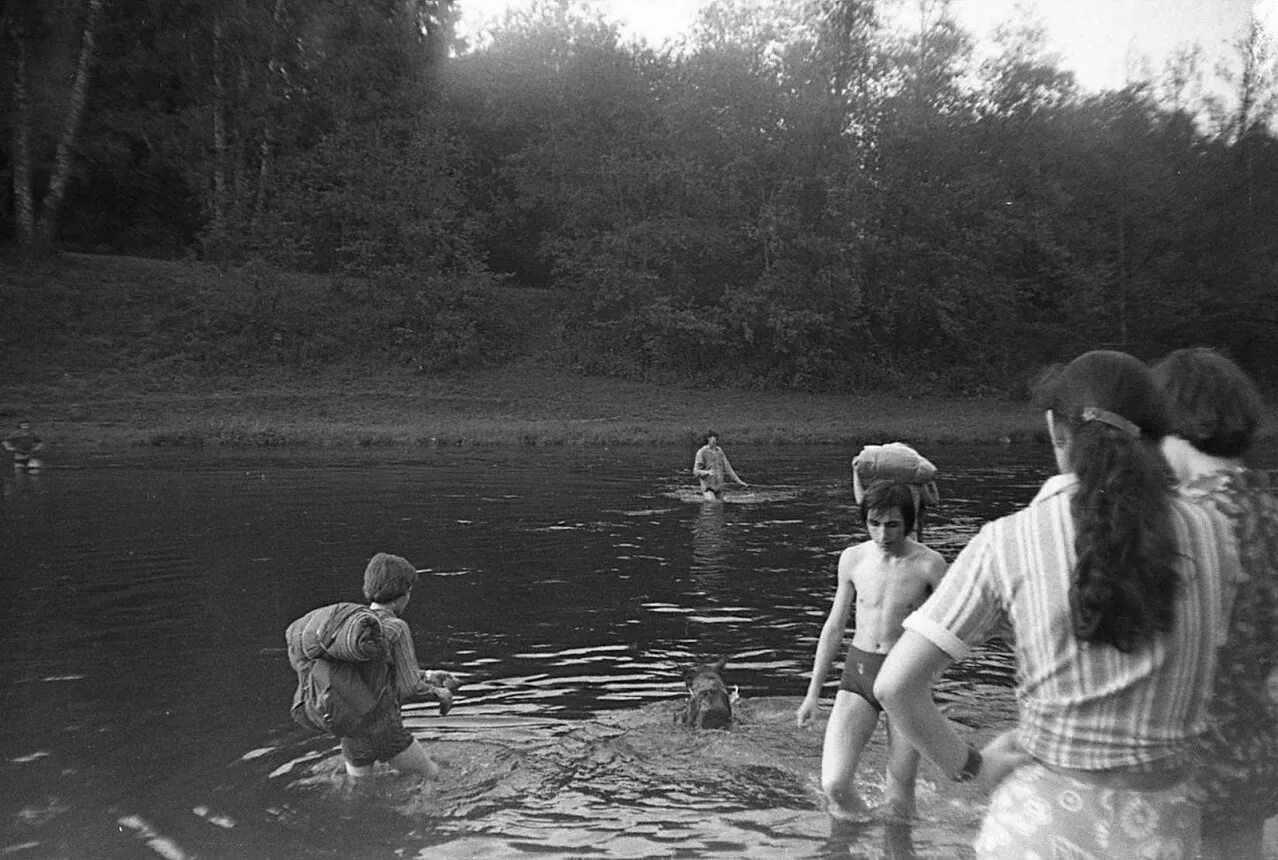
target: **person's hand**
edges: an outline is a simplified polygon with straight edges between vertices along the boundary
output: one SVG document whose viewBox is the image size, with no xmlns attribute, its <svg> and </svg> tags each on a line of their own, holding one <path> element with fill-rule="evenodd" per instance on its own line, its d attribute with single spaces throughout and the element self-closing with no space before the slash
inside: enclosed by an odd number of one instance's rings
<svg viewBox="0 0 1278 860">
<path fill-rule="evenodd" d="M 992 790 L 1004 779 L 1020 766 L 1030 763 L 1033 759 L 1020 745 L 1016 738 L 1016 729 L 1011 729 L 997 736 L 981 750 L 982 765 L 977 781 L 988 790 Z"/>
<path fill-rule="evenodd" d="M 817 704 L 815 700 L 809 697 L 805 697 L 796 712 L 796 726 L 803 729 L 812 723 Z"/>
<path fill-rule="evenodd" d="M 743 481 L 738 479 L 737 483 L 742 487 L 748 487 L 749 485 L 745 482 Z"/>
</svg>

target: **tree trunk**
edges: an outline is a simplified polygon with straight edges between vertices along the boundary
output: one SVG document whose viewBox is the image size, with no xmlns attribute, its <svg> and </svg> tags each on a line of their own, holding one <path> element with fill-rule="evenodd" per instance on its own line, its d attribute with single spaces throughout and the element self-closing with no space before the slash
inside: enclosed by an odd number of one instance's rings
<svg viewBox="0 0 1278 860">
<path fill-rule="evenodd" d="M 255 233 L 265 209 L 271 175 L 271 163 L 274 148 L 273 99 L 269 98 L 275 94 L 279 69 L 278 52 L 280 23 L 286 0 L 276 0 L 272 16 L 272 32 L 266 68 L 266 85 L 268 93 L 267 109 L 264 114 L 262 132 L 259 147 L 259 157 L 257 183 L 250 219 L 250 229 Z"/>
<path fill-rule="evenodd" d="M 1127 255 L 1125 231 L 1126 223 L 1124 207 L 1120 196 L 1120 201 L 1117 222 L 1117 240 L 1118 262 L 1117 280 L 1118 294 L 1118 333 L 1121 349 L 1126 349 L 1129 337 L 1128 326 L 1128 306 Z"/>
<path fill-rule="evenodd" d="M 72 82 L 71 95 L 61 135 L 57 145 L 54 172 L 46 195 L 42 203 L 37 240 L 46 248 L 51 248 L 55 238 L 58 218 L 72 168 L 75 140 L 87 100 L 91 70 L 96 50 L 96 29 L 105 0 L 88 0 L 80 52 L 75 74 Z"/>
<path fill-rule="evenodd" d="M 214 236 L 221 236 L 226 228 L 227 202 L 226 194 L 227 188 L 225 168 L 227 147 L 225 126 L 227 107 L 227 100 L 223 74 L 223 36 L 221 14 L 215 11 L 212 36 L 212 75 L 213 89 L 212 132 L 213 159 L 211 176 L 212 190 L 211 220 Z"/>
<path fill-rule="evenodd" d="M 13 88 L 14 116 L 12 144 L 13 156 L 13 187 L 16 213 L 16 224 L 19 247 L 28 254 L 34 250 L 35 231 L 34 208 L 31 183 L 30 134 L 30 110 L 27 92 L 27 53 L 26 35 L 16 22 L 10 25 L 10 34 L 15 47 Z"/>
</svg>

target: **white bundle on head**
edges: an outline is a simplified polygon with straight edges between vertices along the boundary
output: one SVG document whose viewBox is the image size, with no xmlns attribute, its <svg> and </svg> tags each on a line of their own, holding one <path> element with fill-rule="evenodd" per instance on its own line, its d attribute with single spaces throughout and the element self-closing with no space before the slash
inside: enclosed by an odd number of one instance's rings
<svg viewBox="0 0 1278 860">
<path fill-rule="evenodd" d="M 857 503 L 861 503 L 865 494 L 865 489 L 871 482 L 886 481 L 908 485 L 914 501 L 916 532 L 921 532 L 922 505 L 936 505 L 939 501 L 939 491 L 934 480 L 938 470 L 932 463 L 908 445 L 898 442 L 865 446 L 852 462 L 854 496 Z"/>
</svg>

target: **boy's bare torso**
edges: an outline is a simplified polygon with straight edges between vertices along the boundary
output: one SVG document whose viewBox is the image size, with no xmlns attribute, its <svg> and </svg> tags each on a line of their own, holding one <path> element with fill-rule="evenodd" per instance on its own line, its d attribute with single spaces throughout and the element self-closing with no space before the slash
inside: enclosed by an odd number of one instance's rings
<svg viewBox="0 0 1278 860">
<path fill-rule="evenodd" d="M 887 653 L 901 636 L 903 620 L 927 599 L 946 568 L 939 554 L 911 538 L 898 554 L 887 553 L 871 540 L 847 549 L 846 569 L 855 590 L 855 629 L 851 646 L 872 653 Z"/>
</svg>

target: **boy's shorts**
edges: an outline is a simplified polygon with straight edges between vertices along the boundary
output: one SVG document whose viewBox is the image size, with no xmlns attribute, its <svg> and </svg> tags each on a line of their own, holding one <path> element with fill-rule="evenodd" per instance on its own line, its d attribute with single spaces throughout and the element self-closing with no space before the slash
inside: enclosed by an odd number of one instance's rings
<svg viewBox="0 0 1278 860">
<path fill-rule="evenodd" d="M 415 740 L 414 736 L 403 727 L 399 703 L 392 696 L 383 695 L 365 722 L 356 733 L 341 739 L 341 747 L 344 758 L 354 767 L 364 767 L 379 761 L 388 761 L 408 748 Z"/>
<path fill-rule="evenodd" d="M 863 651 L 851 646 L 846 657 L 839 689 L 847 691 L 864 699 L 877 711 L 882 712 L 883 707 L 873 694 L 874 681 L 888 655 Z"/>
</svg>

